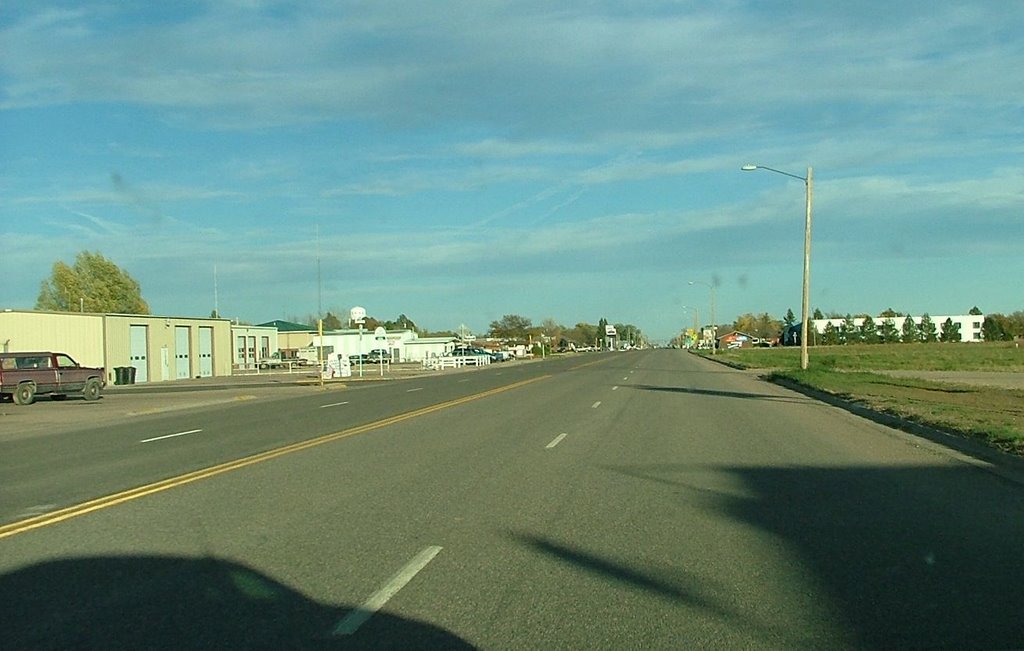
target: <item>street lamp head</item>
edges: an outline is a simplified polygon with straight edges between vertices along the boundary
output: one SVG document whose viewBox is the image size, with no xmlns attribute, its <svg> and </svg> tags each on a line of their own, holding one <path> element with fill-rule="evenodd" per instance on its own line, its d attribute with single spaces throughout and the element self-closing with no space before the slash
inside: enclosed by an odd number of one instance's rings
<svg viewBox="0 0 1024 651">
<path fill-rule="evenodd" d="M 743 171 L 754 171 L 758 169 L 758 166 L 753 164 L 746 164 L 741 167 L 742 172 Z"/>
</svg>

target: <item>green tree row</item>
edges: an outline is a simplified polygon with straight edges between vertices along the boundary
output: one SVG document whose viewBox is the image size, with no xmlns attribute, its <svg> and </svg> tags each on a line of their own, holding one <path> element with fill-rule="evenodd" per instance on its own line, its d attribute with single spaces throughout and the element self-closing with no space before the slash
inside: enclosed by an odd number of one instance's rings
<svg viewBox="0 0 1024 651">
<path fill-rule="evenodd" d="M 837 328 L 830 320 L 815 343 L 824 345 L 901 343 L 959 342 L 961 338 L 960 325 L 949 318 L 937 326 L 927 313 L 922 316 L 919 324 L 911 317 L 907 316 L 899 328 L 896 324 L 896 316 L 883 314 L 879 324 L 870 316 L 865 316 L 860 325 L 856 325 L 854 315 L 847 314 Z"/>
</svg>

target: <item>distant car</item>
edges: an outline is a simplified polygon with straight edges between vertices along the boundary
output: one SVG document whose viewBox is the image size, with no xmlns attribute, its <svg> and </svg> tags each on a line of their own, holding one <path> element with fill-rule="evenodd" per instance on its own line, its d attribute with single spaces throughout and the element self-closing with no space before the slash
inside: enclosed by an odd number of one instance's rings
<svg viewBox="0 0 1024 651">
<path fill-rule="evenodd" d="M 391 361 L 390 354 L 386 350 L 380 349 L 371 350 L 367 357 L 367 361 L 370 363 L 386 363 Z"/>
<path fill-rule="evenodd" d="M 387 351 L 380 349 L 376 349 L 364 354 L 354 354 L 349 356 L 350 364 L 372 364 L 387 363 L 391 361 L 390 356 Z"/>
<path fill-rule="evenodd" d="M 452 352 L 453 355 L 489 355 L 489 352 L 481 348 L 477 347 L 456 347 Z"/>
<path fill-rule="evenodd" d="M 492 353 L 484 349 L 476 347 L 459 347 L 452 350 L 448 355 L 452 357 L 478 357 L 476 356 L 487 357 L 493 359 Z"/>
<path fill-rule="evenodd" d="M 267 369 L 288 368 L 290 364 L 288 360 L 283 360 L 278 357 L 268 357 L 260 360 L 258 364 L 260 369 Z"/>
</svg>

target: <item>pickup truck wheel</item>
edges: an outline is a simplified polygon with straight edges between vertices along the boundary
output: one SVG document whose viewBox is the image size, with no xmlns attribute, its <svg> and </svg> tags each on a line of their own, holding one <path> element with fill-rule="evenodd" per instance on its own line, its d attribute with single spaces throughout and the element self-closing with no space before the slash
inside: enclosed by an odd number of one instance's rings
<svg viewBox="0 0 1024 651">
<path fill-rule="evenodd" d="M 18 385 L 13 395 L 13 400 L 16 405 L 31 405 L 35 398 L 35 386 L 30 383 L 23 383 Z"/>
<path fill-rule="evenodd" d="M 99 399 L 101 388 L 99 381 L 93 377 L 87 381 L 83 389 L 83 395 L 84 399 L 89 401 Z"/>
</svg>

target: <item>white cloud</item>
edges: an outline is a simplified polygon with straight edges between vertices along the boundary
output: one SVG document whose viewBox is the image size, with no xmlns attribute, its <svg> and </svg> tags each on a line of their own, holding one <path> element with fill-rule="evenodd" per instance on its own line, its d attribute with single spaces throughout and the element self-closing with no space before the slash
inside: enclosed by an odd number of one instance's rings
<svg viewBox="0 0 1024 651">
<path fill-rule="evenodd" d="M 948 98 L 963 100 L 966 112 L 982 98 L 1019 106 L 1024 92 L 1024 70 L 1009 64 L 1021 57 L 1020 40 L 1005 38 L 1024 16 L 1017 8 L 931 6 L 928 17 L 896 15 L 886 28 L 860 23 L 824 8 L 762 30 L 757 12 L 740 2 L 716 8 L 670 10 L 648 15 L 635 11 L 601 13 L 589 5 L 537 6 L 466 3 L 440 21 L 430 8 L 384 2 L 371 4 L 304 5 L 278 19 L 261 11 L 216 7 L 157 27 L 133 27 L 111 32 L 100 27 L 118 18 L 105 10 L 44 11 L 5 28 L 4 107 L 82 101 L 129 101 L 175 111 L 199 111 L 194 117 L 227 127 L 334 119 L 340 116 L 371 117 L 407 123 L 510 120 L 513 130 L 544 135 L 553 125 L 575 127 L 594 134 L 624 130 L 663 130 L 667 105 L 678 108 L 672 122 L 678 127 L 720 129 L 756 105 L 760 111 L 797 111 L 811 102 L 903 105 L 906 112 Z M 503 155 L 501 140 L 479 142 L 474 155 Z M 809 124 L 820 129 L 829 116 L 819 113 Z M 55 32 L 63 47 L 52 48 Z"/>
<path fill-rule="evenodd" d="M 511 260 L 524 278 L 614 262 L 649 270 L 665 264 L 772 265 L 790 253 L 789 229 L 803 212 L 798 182 L 739 173 L 747 161 L 794 171 L 816 168 L 816 251 L 863 262 L 891 252 L 1008 254 L 1022 246 L 1019 219 L 1024 90 L 1024 8 L 1011 3 L 906 1 L 888 5 L 881 21 L 877 8 L 861 3 L 722 2 L 718 3 L 448 2 L 445 10 L 407 2 L 210 2 L 179 6 L 81 2 L 69 11 L 22 3 L 0 17 L 0 116 L 15 125 L 0 184 L 0 223 L 7 245 L 71 257 L 82 248 L 108 250 L 156 275 L 222 260 L 225 274 L 247 272 L 285 285 L 310 264 L 312 223 L 323 223 L 323 250 L 345 250 L 330 262 L 368 284 L 376 267 L 408 273 L 394 282 L 440 286 L 456 274 L 499 279 Z M 4 273 L 23 268 L 38 272 L 32 257 L 0 259 Z"/>
</svg>

